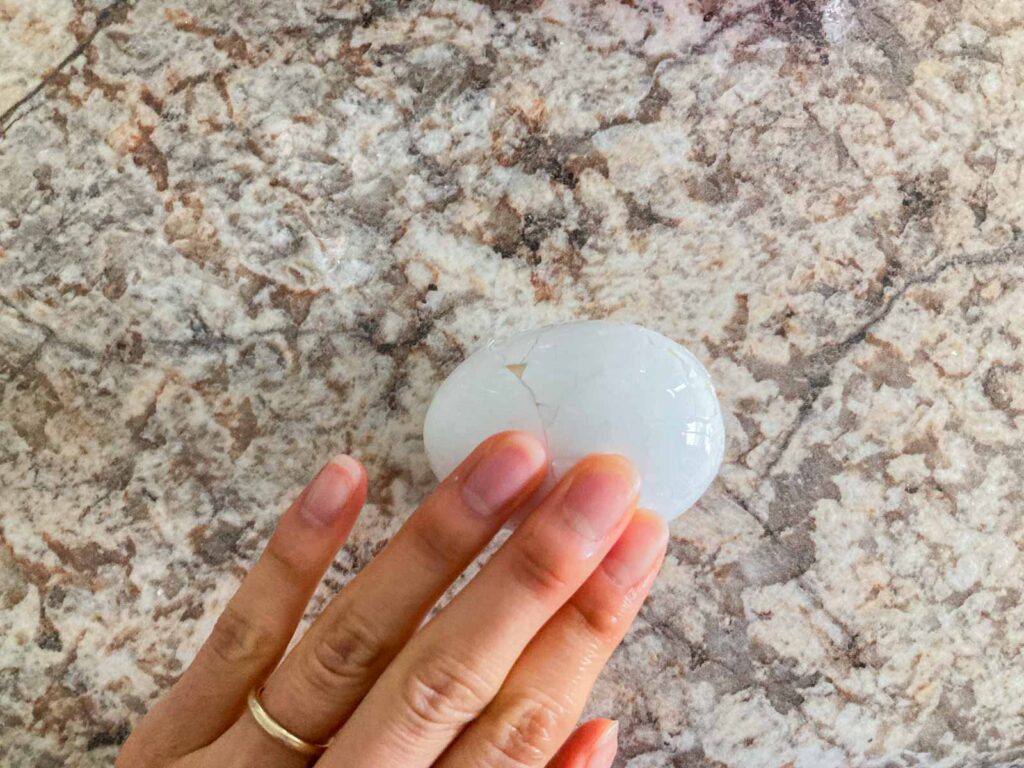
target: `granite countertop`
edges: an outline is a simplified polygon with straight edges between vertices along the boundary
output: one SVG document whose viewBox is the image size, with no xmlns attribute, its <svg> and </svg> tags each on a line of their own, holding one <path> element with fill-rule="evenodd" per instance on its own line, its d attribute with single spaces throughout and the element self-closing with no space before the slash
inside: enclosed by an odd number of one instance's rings
<svg viewBox="0 0 1024 768">
<path fill-rule="evenodd" d="M 340 0 L 184 1 L 2 0 L 0 23 L 0 760 L 4 766 L 108 765 L 131 726 L 184 667 L 270 531 L 280 506 L 333 451 L 352 450 L 370 468 L 372 500 L 352 540 L 333 567 L 317 605 L 367 561 L 432 483 L 419 434 L 432 390 L 463 356 L 491 335 L 578 317 L 609 317 L 643 323 L 690 347 L 717 380 L 729 437 L 723 474 L 694 510 L 673 524 L 669 558 L 648 606 L 598 687 L 590 711 L 622 719 L 621 765 L 633 768 L 1009 766 L 1024 762 L 1024 555 L 1024 311 L 1024 202 L 1024 5 L 1010 0 L 733 0 L 344 2 Z"/>
</svg>

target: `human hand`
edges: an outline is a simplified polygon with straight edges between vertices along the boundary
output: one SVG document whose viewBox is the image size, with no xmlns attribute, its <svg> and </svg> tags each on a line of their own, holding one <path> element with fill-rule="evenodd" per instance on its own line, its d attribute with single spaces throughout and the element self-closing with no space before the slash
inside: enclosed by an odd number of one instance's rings
<svg viewBox="0 0 1024 768">
<path fill-rule="evenodd" d="M 333 599 L 290 653 L 281 660 L 314 589 L 351 529 L 367 494 L 366 471 L 352 457 L 339 456 L 327 464 L 284 514 L 266 549 L 233 597 L 189 669 L 134 730 L 118 757 L 117 768 L 222 768 L 226 766 L 297 768 L 316 760 L 317 768 L 609 768 L 615 756 L 618 729 L 613 721 L 595 720 L 572 732 L 598 674 L 626 632 L 650 588 L 664 556 L 668 532 L 660 517 L 635 509 L 639 480 L 629 462 L 615 455 L 591 455 L 579 463 L 547 495 L 466 587 L 421 629 L 422 619 L 517 509 L 531 498 L 545 479 L 546 459 L 542 444 L 525 433 L 508 432 L 489 438 L 435 489 L 373 561 Z M 322 756 L 302 754 L 303 746 L 330 742 Z M 254 706 L 246 701 L 252 690 L 260 691 Z M 301 740 L 286 746 L 287 732 Z M 285 733 L 272 737 L 275 722 Z"/>
</svg>

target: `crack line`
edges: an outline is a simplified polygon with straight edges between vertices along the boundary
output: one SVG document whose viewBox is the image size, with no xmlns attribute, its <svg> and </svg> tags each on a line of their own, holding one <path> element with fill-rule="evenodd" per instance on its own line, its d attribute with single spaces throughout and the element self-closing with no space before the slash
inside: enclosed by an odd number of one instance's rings
<svg viewBox="0 0 1024 768">
<path fill-rule="evenodd" d="M 890 295 L 880 309 L 845 339 L 819 353 L 820 359 L 825 363 L 825 370 L 809 378 L 811 386 L 803 397 L 797 417 L 785 434 L 773 457 L 759 475 L 762 480 L 769 476 L 784 456 L 796 434 L 809 417 L 821 393 L 830 385 L 835 367 L 853 349 L 861 344 L 872 329 L 885 320 L 911 288 L 933 282 L 950 269 L 962 267 L 982 267 L 1006 264 L 1024 255 L 1024 233 L 1016 233 L 1014 239 L 1004 247 L 975 257 L 955 256 L 941 263 L 929 271 L 908 277 L 902 287 Z"/>
<path fill-rule="evenodd" d="M 4 138 L 7 132 L 17 119 L 12 119 L 20 108 L 32 99 L 49 84 L 73 61 L 77 58 L 90 46 L 97 35 L 114 21 L 118 10 L 131 4 L 134 0 L 115 0 L 111 4 L 105 7 L 97 13 L 96 25 L 83 40 L 52 69 L 25 95 L 19 99 L 0 116 L 0 139 Z"/>
<path fill-rule="evenodd" d="M 871 328 L 884 320 L 911 288 L 933 282 L 950 269 L 961 267 L 986 267 L 1009 263 L 1021 257 L 1024 244 L 1024 233 L 1018 233 L 1009 244 L 999 249 L 973 257 L 957 256 L 944 261 L 931 270 L 908 278 L 903 286 L 891 295 L 879 310 L 846 339 L 828 350 L 829 369 L 812 380 L 812 387 L 803 399 L 798 418 L 786 433 L 781 447 L 763 472 L 759 474 L 759 481 L 766 479 L 785 454 L 792 440 L 809 416 L 820 394 L 831 382 L 831 374 L 836 364 L 865 339 Z M 850 644 L 856 636 L 855 632 L 826 607 L 823 599 L 813 585 L 808 583 L 804 573 L 795 578 L 796 585 L 841 632 Z M 765 535 L 777 545 L 782 545 L 781 534 L 791 526 L 778 530 L 774 529 L 756 513 L 747 501 L 722 483 L 723 496 L 738 507 L 761 527 Z"/>
</svg>

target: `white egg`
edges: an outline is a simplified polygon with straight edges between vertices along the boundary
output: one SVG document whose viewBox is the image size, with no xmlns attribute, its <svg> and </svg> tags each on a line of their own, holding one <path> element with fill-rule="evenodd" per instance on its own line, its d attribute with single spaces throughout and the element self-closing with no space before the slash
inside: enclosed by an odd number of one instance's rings
<svg viewBox="0 0 1024 768">
<path fill-rule="evenodd" d="M 640 505 L 653 510 L 670 521 L 696 502 L 715 478 L 724 454 L 724 427 L 720 408 L 708 372 L 688 350 L 656 332 L 634 325 L 608 321 L 586 321 L 546 327 L 490 343 L 467 358 L 440 386 L 427 412 L 423 433 L 427 456 L 437 478 L 445 477 L 481 442 L 493 433 L 513 429 L 528 431 L 545 442 L 551 461 L 552 476 L 557 480 L 578 460 L 592 452 L 615 452 L 630 458 L 642 478 Z"/>
</svg>

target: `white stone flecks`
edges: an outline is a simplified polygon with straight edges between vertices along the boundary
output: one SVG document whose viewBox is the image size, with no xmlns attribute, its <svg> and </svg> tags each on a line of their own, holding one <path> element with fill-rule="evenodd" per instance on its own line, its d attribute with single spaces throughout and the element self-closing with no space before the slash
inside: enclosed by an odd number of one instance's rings
<svg viewBox="0 0 1024 768">
<path fill-rule="evenodd" d="M 433 1 L 347 3 L 303 0 L 73 3 L 0 1 L 0 763 L 6 766 L 109 765 L 124 736 L 187 664 L 294 493 L 336 451 L 355 452 L 371 473 L 370 503 L 310 608 L 311 616 L 380 548 L 434 483 L 420 434 L 429 400 L 448 373 L 488 339 L 575 319 L 613 319 L 652 328 L 692 351 L 714 380 L 727 434 L 722 471 L 699 502 L 672 524 L 669 555 L 650 600 L 597 686 L 588 714 L 620 719 L 622 767 L 1010 767 L 1024 760 L 1022 644 L 1024 640 L 1024 314 L 1024 197 L 1024 5 L 919 0 Z"/>
</svg>

